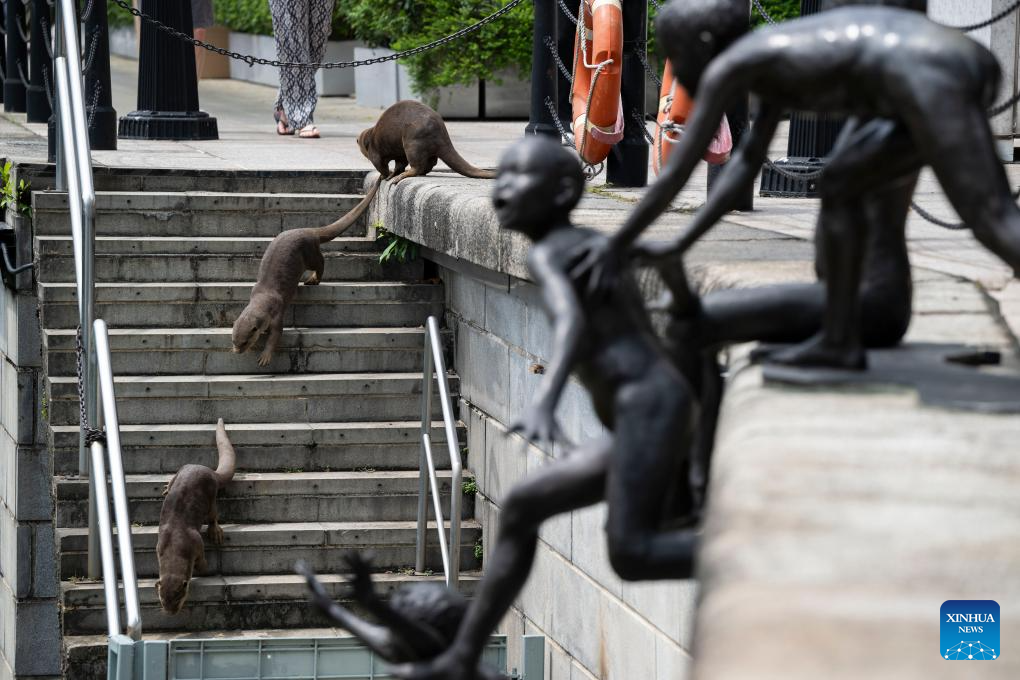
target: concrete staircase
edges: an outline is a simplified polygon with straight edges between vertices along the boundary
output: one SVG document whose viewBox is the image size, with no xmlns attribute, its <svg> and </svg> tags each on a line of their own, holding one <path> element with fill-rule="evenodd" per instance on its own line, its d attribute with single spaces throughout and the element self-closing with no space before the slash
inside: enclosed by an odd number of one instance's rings
<svg viewBox="0 0 1020 680">
<path fill-rule="evenodd" d="M 423 262 L 382 266 L 365 223 L 325 247 L 325 283 L 301 289 L 289 313 L 283 346 L 268 368 L 258 368 L 255 354 L 231 354 L 230 325 L 247 302 L 264 248 L 281 229 L 326 225 L 360 200 L 361 173 L 254 174 L 133 172 L 97 174 L 96 313 L 109 323 L 145 634 L 266 635 L 277 629 L 309 629 L 310 636 L 335 634 L 307 605 L 304 585 L 292 571 L 295 560 L 304 559 L 321 573 L 338 598 L 345 597 L 339 557 L 348 549 L 372 549 L 384 589 L 436 575 L 413 575 L 421 380 L 422 324 L 428 315 L 443 313 L 442 285 L 424 279 Z M 39 191 L 32 196 L 46 375 L 47 418 L 50 430 L 66 656 L 65 677 L 94 677 L 105 664 L 105 609 L 101 582 L 85 581 L 88 481 L 77 475 L 77 403 L 74 344 L 77 304 L 66 195 Z M 158 574 L 155 550 L 162 487 L 185 462 L 215 466 L 214 423 L 223 416 L 238 453 L 238 474 L 217 502 L 227 538 L 222 548 L 206 544 L 210 569 L 193 580 L 187 607 L 175 617 L 160 611 L 154 585 Z M 473 548 L 481 534 L 470 497 L 464 498 L 463 586 L 469 593 L 480 565 Z M 431 550 L 429 567 L 441 573 L 438 550 Z M 448 473 L 440 473 L 446 496 L 451 492 Z"/>
</svg>

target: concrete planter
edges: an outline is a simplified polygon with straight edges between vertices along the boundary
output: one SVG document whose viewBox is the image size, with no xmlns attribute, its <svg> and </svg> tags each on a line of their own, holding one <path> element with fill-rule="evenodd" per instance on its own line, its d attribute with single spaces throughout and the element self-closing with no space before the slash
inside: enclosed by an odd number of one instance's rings
<svg viewBox="0 0 1020 680">
<path fill-rule="evenodd" d="M 135 31 L 131 26 L 122 26 L 109 29 L 109 45 L 110 53 L 114 55 L 132 59 L 138 59 L 138 48 Z"/>
<path fill-rule="evenodd" d="M 320 96 L 346 96 L 353 95 L 355 91 L 355 76 L 350 69 L 319 70 L 316 74 L 317 88 Z M 272 60 L 277 59 L 276 45 L 273 37 L 234 32 L 230 32 L 230 50 Z M 230 70 L 230 78 L 279 88 L 279 70 L 271 66 L 257 65 L 250 67 L 244 62 L 231 59 Z M 355 41 L 330 41 L 327 45 L 324 61 L 350 61 L 355 58 L 355 52 L 362 43 Z"/>
<path fill-rule="evenodd" d="M 355 69 L 355 87 L 358 105 L 372 108 L 385 108 L 400 100 L 413 99 L 425 102 L 446 118 L 479 118 L 479 83 L 438 88 L 434 93 L 417 93 L 406 68 L 393 61 Z M 498 85 L 492 82 L 485 82 L 485 117 L 527 117 L 529 105 L 529 83 L 519 79 L 514 72 L 508 72 L 501 78 L 502 84 Z M 359 47 L 354 52 L 356 60 L 370 59 L 393 54 L 392 49 Z"/>
</svg>

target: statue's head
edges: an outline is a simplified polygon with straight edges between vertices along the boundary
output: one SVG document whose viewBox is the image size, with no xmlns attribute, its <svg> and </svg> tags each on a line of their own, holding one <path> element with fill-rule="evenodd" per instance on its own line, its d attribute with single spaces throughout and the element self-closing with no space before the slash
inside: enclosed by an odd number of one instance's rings
<svg viewBox="0 0 1020 680">
<path fill-rule="evenodd" d="M 575 153 L 546 136 L 531 136 L 524 139 L 508 149 L 501 157 L 492 196 L 493 205 L 501 228 L 524 232 L 534 239 L 540 238 L 556 223 L 565 218 L 577 204 L 583 192 L 584 176 L 578 157 Z"/>
<path fill-rule="evenodd" d="M 739 0 L 671 0 L 656 17 L 656 35 L 665 54 L 671 61 L 673 72 L 678 82 L 693 96 L 704 72 L 711 61 L 734 42 L 748 32 L 750 20 L 748 2 Z"/>
</svg>

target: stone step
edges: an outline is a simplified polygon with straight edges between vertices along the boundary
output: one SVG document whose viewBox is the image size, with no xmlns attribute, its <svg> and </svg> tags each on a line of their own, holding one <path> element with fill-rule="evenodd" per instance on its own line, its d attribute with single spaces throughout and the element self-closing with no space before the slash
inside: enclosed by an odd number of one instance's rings
<svg viewBox="0 0 1020 680">
<path fill-rule="evenodd" d="M 281 344 L 268 367 L 258 367 L 256 351 L 242 357 L 232 352 L 231 328 L 113 328 L 109 332 L 114 374 L 119 376 L 134 375 L 195 374 L 216 375 L 244 372 L 264 373 L 359 372 L 407 372 L 422 370 L 424 331 L 419 328 L 289 328 L 284 330 Z M 47 353 L 47 370 L 51 376 L 70 376 L 76 374 L 75 331 L 70 329 L 44 330 L 43 340 Z"/>
<path fill-rule="evenodd" d="M 96 192 L 96 236 L 207 236 L 272 237 L 287 229 L 324 226 L 333 222 L 346 213 L 362 199 L 361 194 L 231 193 L 207 191 L 160 192 Z M 33 224 L 36 235 L 70 235 L 67 193 L 38 191 L 33 193 Z M 346 232 L 346 236 L 366 235 L 367 212 Z"/>
<path fill-rule="evenodd" d="M 327 573 L 341 565 L 344 553 L 351 550 L 367 550 L 372 552 L 374 567 L 381 570 L 397 570 L 415 564 L 416 521 L 399 522 L 316 522 L 239 525 L 222 523 L 225 534 L 224 544 L 218 547 L 206 540 L 205 552 L 210 572 L 222 575 L 293 574 L 295 560 L 305 560 L 316 572 Z M 87 573 L 87 528 L 57 529 L 61 564 L 61 579 L 78 578 Z M 136 572 L 140 578 L 158 578 L 159 572 L 156 550 L 158 525 L 132 528 Z M 461 569 L 474 570 L 480 568 L 480 560 L 475 558 L 475 544 L 481 537 L 481 527 L 477 521 L 469 520 L 462 524 Z M 426 569 L 442 572 L 442 561 L 437 539 L 435 523 L 430 523 Z"/>
<path fill-rule="evenodd" d="M 420 415 L 422 376 L 415 373 L 348 373 L 316 374 L 115 376 L 119 423 L 124 424 L 158 423 L 162 424 L 213 423 L 221 417 L 228 423 L 251 422 L 338 422 L 411 420 Z M 78 420 L 77 378 L 72 377 L 49 377 L 47 381 L 49 422 L 56 425 L 74 425 Z M 454 377 L 449 385 L 455 393 L 460 385 Z M 442 417 L 437 399 L 433 415 Z"/>
<path fill-rule="evenodd" d="M 417 517 L 418 471 L 327 472 L 237 473 L 231 483 L 219 492 L 217 506 L 221 521 L 232 523 L 272 523 L 284 518 L 293 522 L 343 521 L 348 522 L 383 521 L 411 521 Z M 130 516 L 133 524 L 157 524 L 163 500 L 163 490 L 172 476 L 168 474 L 128 475 L 126 480 Z M 88 479 L 79 477 L 56 477 L 57 527 L 73 528 L 87 526 Z M 449 506 L 450 471 L 439 470 L 438 477 L 443 507 Z M 474 517 L 474 497 L 465 494 L 462 507 L 462 519 Z M 464 474 L 465 481 L 472 478 L 468 472 Z"/>
<path fill-rule="evenodd" d="M 250 299 L 252 282 L 179 283 L 99 283 L 95 287 L 97 317 L 105 319 L 109 326 L 157 328 L 176 327 L 230 327 Z M 443 310 L 443 290 L 440 285 L 428 283 L 386 282 L 326 282 L 316 286 L 300 286 L 296 297 L 285 313 L 284 326 L 335 327 L 374 327 L 421 326 L 429 315 L 441 315 Z M 78 320 L 77 293 L 75 283 L 40 283 L 38 287 L 44 328 L 75 328 Z"/>
<path fill-rule="evenodd" d="M 228 423 L 226 427 L 237 454 L 239 468 L 249 472 L 418 470 L 421 445 L 420 420 L 399 422 L 286 423 Z M 192 463 L 215 467 L 217 457 L 214 436 L 215 424 L 151 425 L 122 425 L 120 429 L 125 471 L 129 474 L 172 474 L 185 464 Z M 58 475 L 74 475 L 78 473 L 78 425 L 50 426 L 54 473 Z M 450 469 L 449 457 L 442 421 L 433 421 L 432 426 L 433 453 L 438 469 Z M 459 447 L 465 436 L 463 426 L 458 427 Z"/>
<path fill-rule="evenodd" d="M 327 627 L 329 622 L 308 604 L 307 587 L 303 578 L 292 574 L 253 576 L 199 576 L 192 579 L 187 602 L 179 614 L 169 615 L 161 610 L 155 588 L 155 579 L 140 579 L 139 596 L 142 612 L 143 630 L 147 632 L 229 630 L 238 632 L 251 629 Z M 68 635 L 99 634 L 106 630 L 106 615 L 102 582 L 66 582 L 61 583 L 64 631 Z M 403 584 L 424 581 L 443 582 L 443 575 L 417 576 L 395 572 L 378 574 L 374 577 L 378 592 L 387 596 Z M 359 608 L 347 598 L 348 587 L 343 576 L 323 574 L 320 579 L 332 597 L 360 613 Z M 481 575 L 475 572 L 462 572 L 459 581 L 461 591 L 469 596 L 474 592 Z"/>
<path fill-rule="evenodd" d="M 97 166 L 92 169 L 96 191 L 130 191 L 167 192 L 196 191 L 283 193 L 362 193 L 366 170 L 246 170 L 172 169 L 143 167 L 131 168 Z M 51 187 L 55 185 L 54 165 L 19 164 L 18 169 L 33 187 Z"/>
<path fill-rule="evenodd" d="M 256 281 L 262 255 L 272 238 L 246 238 L 220 237 L 213 239 L 143 237 L 100 237 L 96 244 L 95 276 L 98 282 L 205 282 Z M 364 280 L 421 280 L 425 263 L 420 259 L 405 263 L 395 262 L 379 263 L 379 250 L 372 239 L 362 236 L 321 244 L 325 260 L 324 281 Z M 75 274 L 71 236 L 41 236 L 36 239 L 36 251 L 38 259 L 37 278 L 45 282 L 75 282 Z"/>
</svg>

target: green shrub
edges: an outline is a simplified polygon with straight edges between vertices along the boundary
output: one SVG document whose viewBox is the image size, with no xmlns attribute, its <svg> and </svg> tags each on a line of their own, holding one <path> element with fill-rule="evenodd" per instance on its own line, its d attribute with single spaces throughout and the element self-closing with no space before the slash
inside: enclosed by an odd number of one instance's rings
<svg viewBox="0 0 1020 680">
<path fill-rule="evenodd" d="M 112 0 L 108 0 L 108 23 L 111 28 L 129 26 L 133 26 L 133 15 L 125 9 L 118 5 Z"/>
<path fill-rule="evenodd" d="M 494 80 L 495 74 L 507 68 L 515 68 L 523 77 L 530 73 L 533 12 L 531 1 L 526 1 L 496 21 L 445 46 L 403 60 L 419 92 L 427 93 L 440 86 L 472 83 L 479 79 Z M 433 0 L 429 2 L 415 2 L 411 0 L 349 0 L 344 2 L 342 11 L 357 38 L 372 45 L 386 47 L 399 51 L 419 46 L 453 33 L 493 13 L 507 4 L 508 0 Z"/>
</svg>

